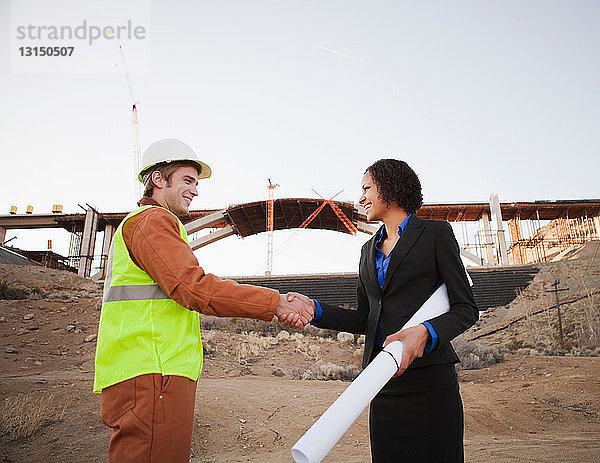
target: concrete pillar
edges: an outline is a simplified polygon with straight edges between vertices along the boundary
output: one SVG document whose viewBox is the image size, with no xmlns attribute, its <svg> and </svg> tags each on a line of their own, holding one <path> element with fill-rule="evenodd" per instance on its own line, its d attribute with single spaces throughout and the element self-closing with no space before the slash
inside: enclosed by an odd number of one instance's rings
<svg viewBox="0 0 600 463">
<path fill-rule="evenodd" d="M 6 233 L 7 229 L 2 227 L 0 227 L 0 244 L 4 243 L 6 237 Z"/>
<path fill-rule="evenodd" d="M 110 251 L 110 247 L 115 231 L 115 227 L 107 223 L 105 226 L 102 251 L 101 260 L 100 276 L 103 280 L 106 276 L 107 269 L 108 257 Z"/>
<path fill-rule="evenodd" d="M 86 278 L 90 276 L 94 253 L 95 243 L 99 217 L 97 213 L 94 209 L 90 208 L 86 212 L 86 214 L 80 248 L 80 254 L 79 252 L 80 259 L 78 271 L 78 275 Z"/>
<path fill-rule="evenodd" d="M 600 216 L 595 216 L 593 220 L 594 220 L 595 235 L 597 238 L 600 237 Z"/>
<path fill-rule="evenodd" d="M 500 256 L 501 265 L 505 266 L 509 265 L 508 255 L 506 242 L 505 235 L 503 228 L 503 223 L 498 195 L 494 193 L 490 197 L 490 208 L 492 216 L 496 223 L 496 245 L 499 250 Z"/>
<path fill-rule="evenodd" d="M 483 242 L 485 249 L 485 262 L 490 266 L 494 266 L 495 264 L 493 244 L 493 239 L 490 226 L 490 222 L 488 212 L 483 212 L 480 221 L 480 223 L 483 234 Z"/>
</svg>

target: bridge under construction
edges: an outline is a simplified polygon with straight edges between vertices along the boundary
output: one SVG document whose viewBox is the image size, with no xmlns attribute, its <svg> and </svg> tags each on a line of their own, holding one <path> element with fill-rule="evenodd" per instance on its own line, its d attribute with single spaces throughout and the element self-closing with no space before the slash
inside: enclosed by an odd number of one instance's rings
<svg viewBox="0 0 600 463">
<path fill-rule="evenodd" d="M 488 267 L 527 264 L 546 261 L 585 242 L 600 239 L 600 199 L 522 202 L 500 203 L 497 195 L 491 195 L 489 203 L 456 203 L 424 204 L 417 212 L 418 218 L 442 220 L 464 224 L 477 222 L 478 230 L 472 239 L 464 232 L 461 254 L 467 265 Z M 230 206 L 224 209 L 194 210 L 181 219 L 192 238 L 190 244 L 194 250 L 233 235 L 244 237 L 268 231 L 301 228 L 330 230 L 342 233 L 374 233 L 379 225 L 367 221 L 361 209 L 353 203 L 307 198 L 275 199 L 270 207 L 268 200 Z M 69 255 L 63 259 L 82 276 L 90 277 L 94 259 L 100 258 L 99 278 L 104 278 L 110 245 L 117 227 L 128 212 L 101 212 L 88 204 L 83 214 L 63 214 L 58 207 L 51 214 L 33 214 L 32 208 L 25 214 L 18 214 L 14 208 L 11 214 L 0 215 L 0 244 L 5 243 L 7 230 L 63 228 L 71 234 Z M 95 254 L 97 233 L 103 233 L 102 248 L 99 254 Z M 32 250 L 40 256 L 45 252 Z M 271 206 L 272 220 L 268 221 Z"/>
</svg>

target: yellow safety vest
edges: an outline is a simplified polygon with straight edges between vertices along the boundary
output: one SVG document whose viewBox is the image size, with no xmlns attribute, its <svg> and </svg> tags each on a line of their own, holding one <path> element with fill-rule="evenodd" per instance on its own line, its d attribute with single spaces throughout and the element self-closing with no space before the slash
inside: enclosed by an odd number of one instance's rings
<svg viewBox="0 0 600 463">
<path fill-rule="evenodd" d="M 127 220 L 152 206 L 145 206 L 131 212 L 119 226 L 113 239 L 107 267 L 95 360 L 94 393 L 100 393 L 105 388 L 120 382 L 143 374 L 156 373 L 163 375 L 177 375 L 197 380 L 202 367 L 203 351 L 201 342 L 199 313 L 183 307 L 169 297 L 144 270 L 140 269 L 132 260 L 123 238 L 122 227 Z M 181 239 L 188 243 L 187 233 L 178 218 Z"/>
</svg>

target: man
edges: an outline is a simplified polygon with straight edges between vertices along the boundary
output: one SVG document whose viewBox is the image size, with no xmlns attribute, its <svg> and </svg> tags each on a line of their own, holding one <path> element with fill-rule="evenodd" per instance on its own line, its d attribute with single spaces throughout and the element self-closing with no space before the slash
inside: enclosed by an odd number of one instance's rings
<svg viewBox="0 0 600 463">
<path fill-rule="evenodd" d="M 299 301 L 289 302 L 275 290 L 240 284 L 204 272 L 189 246 L 185 229 L 178 217 L 187 214 L 192 201 L 197 195 L 198 179 L 211 177 L 211 168 L 200 160 L 189 146 L 177 139 L 164 139 L 151 144 L 143 154 L 143 167 L 138 178 L 145 185 L 144 197 L 137 203 L 140 207 L 129 214 L 118 227 L 111 247 L 105 283 L 96 354 L 94 392 L 102 393 L 100 414 L 104 423 L 113 429 L 109 446 L 109 461 L 114 462 L 188 462 L 192 435 L 196 384 L 202 365 L 199 312 L 217 316 L 246 317 L 269 321 L 275 316 L 283 318 L 292 326 L 302 326 L 312 319 L 312 308 Z"/>
</svg>

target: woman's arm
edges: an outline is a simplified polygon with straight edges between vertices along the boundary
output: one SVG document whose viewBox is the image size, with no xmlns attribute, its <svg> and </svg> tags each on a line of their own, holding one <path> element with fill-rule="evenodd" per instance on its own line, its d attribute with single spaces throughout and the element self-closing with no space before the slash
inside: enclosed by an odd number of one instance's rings
<svg viewBox="0 0 600 463">
<path fill-rule="evenodd" d="M 293 292 L 288 292 L 288 301 L 292 301 L 295 298 L 301 298 L 303 302 L 312 304 L 315 315 L 311 323 L 316 327 L 360 334 L 366 334 L 369 305 L 368 299 L 363 281 L 359 271 L 357 286 L 357 296 L 358 306 L 356 310 L 345 309 L 335 305 L 322 303 L 312 299 L 305 295 Z"/>
<path fill-rule="evenodd" d="M 442 281 L 446 284 L 450 306 L 449 312 L 434 318 L 429 321 L 439 336 L 439 345 L 448 342 L 469 328 L 478 320 L 479 314 L 469 282 L 460 255 L 459 247 L 449 223 L 441 222 L 436 233 L 435 252 L 435 258 Z"/>
<path fill-rule="evenodd" d="M 369 311 L 369 304 L 364 285 L 359 273 L 357 287 L 357 296 L 358 306 L 356 310 L 344 309 L 334 305 L 321 303 L 322 317 L 316 326 L 320 328 L 333 329 L 338 331 L 342 331 L 359 334 L 366 334 L 367 322 Z"/>
</svg>

